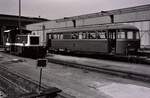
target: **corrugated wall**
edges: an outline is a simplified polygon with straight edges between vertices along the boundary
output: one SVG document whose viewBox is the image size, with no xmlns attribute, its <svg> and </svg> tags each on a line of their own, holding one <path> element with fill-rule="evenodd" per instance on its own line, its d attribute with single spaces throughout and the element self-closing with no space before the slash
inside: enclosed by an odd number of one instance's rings
<svg viewBox="0 0 150 98">
<path fill-rule="evenodd" d="M 108 11 L 97 13 L 86 15 L 88 16 L 84 15 L 72 17 L 61 19 L 54 20 L 46 22 L 39 23 L 35 24 L 27 25 L 27 29 L 40 32 L 42 33 L 43 29 L 43 26 L 45 26 L 45 33 L 49 32 L 53 29 L 68 27 L 72 27 L 74 26 L 73 21 L 74 19 L 76 22 L 76 26 L 94 25 L 101 24 L 108 24 L 112 22 L 110 16 L 113 15 L 114 19 L 114 23 L 127 23 L 132 24 L 136 26 L 140 29 L 141 37 L 141 45 L 150 45 L 150 9 L 150 5 L 147 5 L 143 6 L 129 8 L 121 9 L 118 10 Z M 42 37 L 43 34 L 41 34 Z"/>
</svg>

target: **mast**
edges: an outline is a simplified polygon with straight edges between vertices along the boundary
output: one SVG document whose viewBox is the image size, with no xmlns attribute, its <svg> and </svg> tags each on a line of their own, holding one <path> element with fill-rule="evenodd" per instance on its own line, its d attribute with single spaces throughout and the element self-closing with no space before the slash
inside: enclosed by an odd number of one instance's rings
<svg viewBox="0 0 150 98">
<path fill-rule="evenodd" d="M 19 17 L 18 21 L 19 29 L 19 33 L 21 33 L 21 0 L 19 0 Z"/>
</svg>

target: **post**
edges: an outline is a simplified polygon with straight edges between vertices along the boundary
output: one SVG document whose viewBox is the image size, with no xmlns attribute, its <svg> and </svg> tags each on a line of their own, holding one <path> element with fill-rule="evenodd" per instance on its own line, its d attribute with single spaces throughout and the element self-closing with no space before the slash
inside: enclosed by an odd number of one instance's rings
<svg viewBox="0 0 150 98">
<path fill-rule="evenodd" d="M 21 0 L 19 0 L 19 18 L 18 22 L 19 28 L 19 33 L 21 33 Z"/>
<path fill-rule="evenodd" d="M 46 46 L 46 44 L 45 41 L 46 43 L 45 39 L 46 41 L 45 36 L 45 25 L 43 23 L 42 27 L 43 33 L 43 45 Z"/>
<path fill-rule="evenodd" d="M 42 72 L 42 68 L 40 68 L 40 76 L 39 87 L 39 92 L 41 89 L 41 84 Z"/>
<path fill-rule="evenodd" d="M 112 15 L 114 14 L 110 15 L 111 23 L 114 23 L 114 15 Z"/>
<path fill-rule="evenodd" d="M 40 75 L 39 86 L 39 90 L 38 88 L 40 94 L 41 90 L 41 85 L 42 73 L 42 68 L 45 67 L 46 67 L 47 61 L 46 59 L 38 59 L 37 62 L 37 67 L 41 68 L 40 69 Z"/>
</svg>

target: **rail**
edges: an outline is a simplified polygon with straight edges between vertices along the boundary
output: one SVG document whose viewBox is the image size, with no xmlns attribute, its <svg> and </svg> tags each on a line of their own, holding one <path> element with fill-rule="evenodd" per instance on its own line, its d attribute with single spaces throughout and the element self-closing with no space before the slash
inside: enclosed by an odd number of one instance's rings
<svg viewBox="0 0 150 98">
<path fill-rule="evenodd" d="M 73 96 L 71 96 L 63 92 L 59 89 L 54 87 L 50 87 L 44 84 L 41 85 L 41 92 L 38 91 L 38 87 L 39 87 L 38 81 L 36 81 L 22 74 L 18 73 L 15 71 L 9 69 L 2 64 L 0 64 L 0 71 L 1 87 L 2 85 L 4 89 L 5 87 L 5 92 L 7 93 L 8 97 L 9 98 L 30 98 L 34 97 L 34 98 L 38 97 L 36 98 L 42 98 L 40 97 L 44 98 L 41 96 L 50 96 L 52 98 L 76 98 Z"/>
</svg>

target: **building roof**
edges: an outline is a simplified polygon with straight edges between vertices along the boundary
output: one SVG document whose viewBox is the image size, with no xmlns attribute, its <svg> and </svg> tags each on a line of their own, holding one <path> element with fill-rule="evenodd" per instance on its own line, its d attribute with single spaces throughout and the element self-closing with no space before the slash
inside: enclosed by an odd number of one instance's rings
<svg viewBox="0 0 150 98">
<path fill-rule="evenodd" d="M 79 16 L 65 17 L 60 19 L 56 19 L 56 21 L 57 21 L 60 22 L 58 21 L 62 22 L 60 21 L 74 20 L 83 19 L 92 18 L 104 16 L 113 15 L 119 14 L 130 13 L 134 12 L 145 11 L 150 10 L 150 4 L 146 4 L 148 5 L 143 5 L 139 6 L 131 7 L 119 9 L 106 11 L 102 11 L 95 13 L 80 15 Z"/>
<path fill-rule="evenodd" d="M 13 15 L 0 14 L 0 26 L 18 26 L 18 24 L 19 16 Z M 48 19 L 40 18 L 33 17 L 29 17 L 21 16 L 21 22 L 22 26 L 24 26 L 28 24 L 41 22 L 44 21 L 48 21 Z"/>
</svg>

